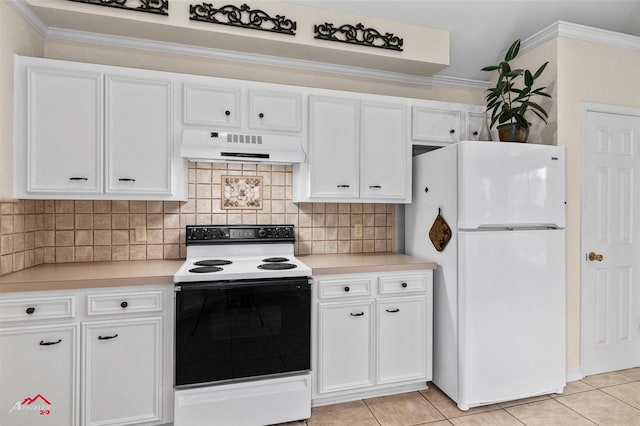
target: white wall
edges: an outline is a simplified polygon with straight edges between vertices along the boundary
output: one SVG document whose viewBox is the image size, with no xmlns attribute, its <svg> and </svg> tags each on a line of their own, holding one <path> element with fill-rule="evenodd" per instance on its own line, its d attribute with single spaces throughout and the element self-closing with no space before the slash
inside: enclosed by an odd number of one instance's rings
<svg viewBox="0 0 640 426">
<path fill-rule="evenodd" d="M 12 179 L 13 171 L 12 151 L 13 129 L 13 55 L 18 54 L 28 56 L 42 56 L 44 51 L 44 44 L 43 37 L 36 31 L 11 7 L 4 1 L 0 1 L 0 94 L 0 152 L 0 199 L 8 199 L 13 197 Z"/>
</svg>

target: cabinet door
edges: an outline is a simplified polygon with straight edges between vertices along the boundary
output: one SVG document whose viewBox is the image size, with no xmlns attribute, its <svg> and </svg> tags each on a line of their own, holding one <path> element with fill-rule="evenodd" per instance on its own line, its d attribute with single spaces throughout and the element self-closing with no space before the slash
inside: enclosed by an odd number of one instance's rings
<svg viewBox="0 0 640 426">
<path fill-rule="evenodd" d="M 373 301 L 363 301 L 350 303 L 319 303 L 318 358 L 318 392 L 323 393 L 364 387 L 373 385 L 373 346 L 372 325 Z"/>
<path fill-rule="evenodd" d="M 31 67 L 28 69 L 27 90 L 27 181 L 26 192 L 31 193 L 66 193 L 99 194 L 102 188 L 102 158 L 103 130 L 102 113 L 103 95 L 101 74 L 91 72 L 49 68 Z M 18 169 L 15 173 L 26 173 Z"/>
<path fill-rule="evenodd" d="M 413 106 L 412 111 L 412 140 L 445 143 L 450 143 L 459 141 L 462 127 L 462 111 L 458 110 L 437 109 Z"/>
<path fill-rule="evenodd" d="M 83 414 L 83 425 L 126 425 L 161 420 L 162 414 L 162 337 L 162 317 L 83 323 L 82 328 L 84 346 L 83 357 L 83 388 L 85 408 Z"/>
<path fill-rule="evenodd" d="M 300 132 L 301 128 L 301 95 L 293 93 L 284 93 L 255 90 L 251 90 L 249 96 L 249 127 L 255 129 L 286 131 Z"/>
<path fill-rule="evenodd" d="M 361 176 L 360 181 L 361 185 L 360 198 L 375 198 L 404 200 L 407 195 L 407 182 L 411 177 L 408 166 L 408 150 L 410 143 L 407 137 L 407 115 L 405 106 L 363 102 L 361 106 L 361 142 L 360 147 L 361 155 L 360 170 Z"/>
<path fill-rule="evenodd" d="M 0 331 L 0 424 L 15 426 L 40 425 L 78 425 L 79 395 L 78 331 L 76 325 L 53 326 L 7 328 Z"/>
<path fill-rule="evenodd" d="M 431 333 L 431 328 L 426 327 L 431 323 L 426 314 L 426 297 L 407 297 L 377 301 L 377 356 L 378 364 L 377 383 L 382 384 L 403 381 L 413 379 L 426 379 L 428 361 L 427 356 L 427 332 Z"/>
<path fill-rule="evenodd" d="M 107 76 L 106 83 L 107 93 L 106 130 L 107 174 L 107 193 L 150 195 L 170 195 L 172 191 L 171 175 L 172 171 L 173 141 L 171 117 L 172 113 L 172 83 L 168 81 L 137 79 L 127 77 Z"/>
<path fill-rule="evenodd" d="M 465 140 L 474 141 L 478 141 L 480 132 L 482 128 L 483 112 L 467 112 L 467 134 Z"/>
<path fill-rule="evenodd" d="M 309 100 L 309 154 L 310 194 L 311 198 L 357 199 L 359 195 L 359 144 L 358 101 L 353 100 L 311 96 Z"/>
<path fill-rule="evenodd" d="M 183 123 L 187 125 L 214 126 L 239 127 L 241 122 L 240 111 L 241 90 L 234 88 L 223 88 L 187 83 L 183 85 Z"/>
</svg>

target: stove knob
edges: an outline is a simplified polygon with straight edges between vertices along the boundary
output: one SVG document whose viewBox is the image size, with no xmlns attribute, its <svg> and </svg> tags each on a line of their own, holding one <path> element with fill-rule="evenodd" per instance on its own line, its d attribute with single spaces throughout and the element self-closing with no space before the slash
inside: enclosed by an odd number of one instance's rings
<svg viewBox="0 0 640 426">
<path fill-rule="evenodd" d="M 264 228 L 260 228 L 258 232 L 258 236 L 261 237 L 265 237 L 266 235 L 266 230 Z"/>
<path fill-rule="evenodd" d="M 226 234 L 224 230 L 220 230 L 218 234 L 218 237 L 221 238 L 225 238 L 226 236 Z"/>
</svg>

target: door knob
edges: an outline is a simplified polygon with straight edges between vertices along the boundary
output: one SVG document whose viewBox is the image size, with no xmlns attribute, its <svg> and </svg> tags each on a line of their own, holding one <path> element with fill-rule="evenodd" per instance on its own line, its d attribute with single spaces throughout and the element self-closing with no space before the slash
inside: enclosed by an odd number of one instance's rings
<svg viewBox="0 0 640 426">
<path fill-rule="evenodd" d="M 599 262 L 603 260 L 603 255 L 592 252 L 589 252 L 587 256 L 589 261 L 599 261 Z"/>
</svg>

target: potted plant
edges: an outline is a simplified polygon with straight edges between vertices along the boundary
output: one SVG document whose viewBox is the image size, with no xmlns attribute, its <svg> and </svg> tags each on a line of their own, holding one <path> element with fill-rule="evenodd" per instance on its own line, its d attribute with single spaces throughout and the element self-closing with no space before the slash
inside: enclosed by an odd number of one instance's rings
<svg viewBox="0 0 640 426">
<path fill-rule="evenodd" d="M 539 96 L 551 98 L 549 94 L 544 91 L 546 87 L 533 88 L 534 83 L 544 71 L 548 63 L 547 61 L 534 72 L 524 69 L 512 69 L 509 62 L 517 57 L 520 47 L 520 40 L 518 39 L 510 46 L 505 55 L 504 60 L 497 65 L 484 67 L 481 71 L 499 71 L 498 78 L 495 86 L 487 89 L 487 111 L 491 111 L 491 128 L 497 121 L 500 141 L 512 141 L 527 142 L 530 124 L 524 116 L 529 110 L 539 117 L 546 125 L 548 116 L 544 108 L 531 99 Z"/>
</svg>

